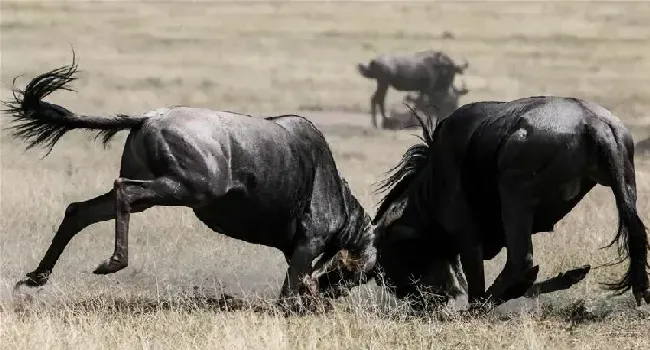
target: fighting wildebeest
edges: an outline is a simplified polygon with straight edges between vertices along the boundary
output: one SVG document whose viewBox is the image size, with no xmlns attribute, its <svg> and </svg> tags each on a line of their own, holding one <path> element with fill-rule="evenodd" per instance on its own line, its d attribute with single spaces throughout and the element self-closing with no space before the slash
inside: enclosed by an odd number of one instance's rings
<svg viewBox="0 0 650 350">
<path fill-rule="evenodd" d="M 119 130 L 130 130 L 122 155 L 119 175 L 110 191 L 90 200 L 70 204 L 50 246 L 36 269 L 16 285 L 41 286 L 46 284 L 56 262 L 72 238 L 87 226 L 102 221 L 115 220 L 115 248 L 111 257 L 103 262 L 93 271 L 97 274 L 108 274 L 120 271 L 128 265 L 128 235 L 130 214 L 143 211 L 154 206 L 183 206 L 192 208 L 197 218 L 213 230 L 237 239 L 276 248 L 283 252 L 289 266 L 281 293 L 281 300 L 296 306 L 312 271 L 313 261 L 318 266 L 344 248 L 357 258 L 375 253 L 364 251 L 371 241 L 370 219 L 338 171 L 330 149 L 322 133 L 307 119 L 294 115 L 273 116 L 263 119 L 235 113 L 188 107 L 167 107 L 135 115 L 93 116 L 79 115 L 61 106 L 43 101 L 46 96 L 58 90 L 70 90 L 70 83 L 76 79 L 77 66 L 73 57 L 72 64 L 49 71 L 32 79 L 23 90 L 14 90 L 14 100 L 5 103 L 12 124 L 10 128 L 13 136 L 28 143 L 27 147 L 44 146 L 50 151 L 65 133 L 74 129 L 94 130 L 106 145 Z"/>
<path fill-rule="evenodd" d="M 448 94 L 436 94 L 437 100 L 430 102 L 430 96 L 424 94 L 420 94 L 416 96 L 410 93 L 405 96 L 403 100 L 403 104 L 412 106 L 415 111 L 420 111 L 429 118 L 438 119 L 445 118 L 458 108 L 460 97 L 467 94 L 468 90 L 464 81 L 460 89 L 450 85 Z M 390 118 L 387 118 L 384 122 L 383 128 L 388 129 L 401 129 L 415 127 L 421 125 L 410 108 L 403 108 L 401 109 L 392 109 L 390 113 Z"/>
<path fill-rule="evenodd" d="M 610 245 L 618 243 L 619 263 L 629 259 L 628 271 L 618 282 L 604 284 L 621 295 L 631 288 L 637 304 L 650 303 L 647 269 L 648 239 L 645 226 L 637 213 L 633 139 L 629 131 L 620 120 L 604 108 L 592 102 L 574 98 L 539 96 L 504 102 L 481 102 L 466 104 L 434 126 L 423 121 L 423 142 L 410 147 L 390 175 L 380 183 L 379 191 L 388 191 L 381 201 L 374 219 L 378 266 L 382 269 L 386 281 L 395 286 L 398 296 L 416 294 L 414 278 L 426 279 L 425 287 L 449 291 L 452 272 L 462 270 L 466 276 L 468 299 L 474 307 L 487 300 L 495 305 L 523 296 L 535 282 L 539 269 L 533 262 L 532 234 L 553 231 L 556 224 L 597 184 L 610 187 L 614 195 L 619 219 L 618 231 Z M 493 259 L 503 248 L 507 248 L 507 262 L 495 281 L 486 291 L 483 261 Z M 588 272 L 588 268 L 576 270 L 580 280 Z"/>
<path fill-rule="evenodd" d="M 435 102 L 441 99 L 435 96 L 447 94 L 456 74 L 463 74 L 468 67 L 468 63 L 457 65 L 449 56 L 442 52 L 433 50 L 427 50 L 412 53 L 390 54 L 384 54 L 374 58 L 366 65 L 359 63 L 357 69 L 363 77 L 376 80 L 376 89 L 370 100 L 372 126 L 377 128 L 376 115 L 376 108 L 379 107 L 383 123 L 386 119 L 385 108 L 385 99 L 389 86 L 398 91 L 413 91 L 430 96 L 430 102 Z"/>
</svg>

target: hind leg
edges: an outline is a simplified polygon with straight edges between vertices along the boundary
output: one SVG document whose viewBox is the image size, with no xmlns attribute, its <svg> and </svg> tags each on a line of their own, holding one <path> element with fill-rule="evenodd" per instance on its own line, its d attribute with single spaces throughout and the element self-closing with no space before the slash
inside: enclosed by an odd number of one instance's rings
<svg viewBox="0 0 650 350">
<path fill-rule="evenodd" d="M 66 209 L 64 218 L 59 227 L 47 251 L 38 266 L 34 271 L 27 274 L 27 279 L 17 283 L 16 288 L 21 285 L 34 286 L 42 286 L 46 284 L 53 269 L 57 261 L 67 245 L 75 235 L 87 227 L 95 223 L 110 220 L 115 217 L 114 202 L 115 204 L 115 190 L 109 192 L 95 198 L 82 202 L 71 203 Z"/>
<path fill-rule="evenodd" d="M 534 284 L 539 268 L 533 265 L 533 252 L 532 239 L 534 216 L 543 199 L 553 202 L 560 202 L 560 199 L 549 199 L 549 196 L 558 196 L 562 186 L 581 177 L 581 173 L 586 166 L 586 159 L 574 137 L 568 136 L 549 138 L 544 134 L 523 127 L 513 133 L 502 147 L 497 161 L 499 170 L 498 188 L 501 205 L 501 217 L 506 241 L 507 255 L 506 265 L 488 291 L 488 295 L 501 302 L 520 297 Z"/>
<path fill-rule="evenodd" d="M 527 187 L 525 182 L 520 182 L 518 175 L 513 176 L 506 176 L 500 181 L 499 190 L 501 201 L 501 214 L 506 241 L 507 253 L 507 261 L 501 272 L 487 291 L 487 297 L 492 299 L 497 304 L 521 297 L 532 287 L 536 279 L 539 267 L 533 265 L 532 226 L 533 222 L 534 204 L 531 200 L 530 194 L 525 191 Z"/>
<path fill-rule="evenodd" d="M 644 300 L 646 304 L 650 304 L 650 283 L 647 270 L 648 264 L 647 259 L 647 255 L 649 247 L 646 229 L 638 214 L 634 213 L 633 217 L 628 218 L 627 228 L 628 232 L 628 241 L 630 253 L 630 270 L 633 294 L 638 307 Z M 631 155 L 626 168 L 625 174 L 626 190 L 628 191 L 631 203 L 636 209 L 637 198 L 636 179 L 633 154 L 633 147 L 631 152 L 629 149 L 627 154 Z"/>
<path fill-rule="evenodd" d="M 506 215 L 519 215 L 506 219 L 510 222 L 504 222 L 504 226 L 506 231 L 507 259 L 506 264 L 493 283 L 486 292 L 488 299 L 492 299 L 495 304 L 503 303 L 511 299 L 515 299 L 524 295 L 526 291 L 532 287 L 537 277 L 539 270 L 539 266 L 533 266 L 533 250 L 531 239 L 531 235 L 527 230 L 530 226 L 531 220 L 529 220 L 530 215 L 518 210 L 510 209 L 505 210 Z"/>
<path fill-rule="evenodd" d="M 181 182 L 169 177 L 161 177 L 154 180 L 132 180 L 124 178 L 118 178 L 115 182 L 115 247 L 114 252 L 110 258 L 102 262 L 93 273 L 100 274 L 107 274 L 119 271 L 128 265 L 128 234 L 130 213 L 142 211 L 153 206 L 185 206 L 192 207 L 200 202 L 200 196 L 188 190 Z"/>
</svg>

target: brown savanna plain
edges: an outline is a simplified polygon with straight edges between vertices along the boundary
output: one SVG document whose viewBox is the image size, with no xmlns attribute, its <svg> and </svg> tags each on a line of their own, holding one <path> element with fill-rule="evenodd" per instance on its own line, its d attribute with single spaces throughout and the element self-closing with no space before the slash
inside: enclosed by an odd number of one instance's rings
<svg viewBox="0 0 650 350">
<path fill-rule="evenodd" d="M 318 123 L 330 143 L 340 169 L 367 210 L 372 214 L 379 196 L 372 193 L 373 183 L 395 164 L 407 147 L 417 141 L 413 131 L 377 131 L 369 129 L 368 100 L 375 84 L 359 76 L 354 66 L 382 52 L 440 49 L 471 64 L 465 78 L 470 91 L 462 102 L 551 94 L 581 97 L 597 101 L 623 119 L 639 141 L 649 134 L 650 97 L 650 3 L 424 2 L 343 3 L 115 1 L 111 3 L 2 1 L 2 100 L 10 98 L 11 80 L 20 73 L 19 87 L 34 75 L 70 62 L 70 44 L 77 50 L 82 77 L 75 83 L 76 93 L 56 93 L 48 98 L 81 114 L 135 113 L 162 106 L 183 104 L 252 113 L 301 113 Z M 131 266 L 112 276 L 95 276 L 90 271 L 113 251 L 113 222 L 99 223 L 78 234 L 61 258 L 48 285 L 29 297 L 12 297 L 11 286 L 36 266 L 46 249 L 68 202 L 84 200 L 108 190 L 117 175 L 124 132 L 105 150 L 80 130 L 66 136 L 47 159 L 39 150 L 24 152 L 23 145 L 2 133 L 1 152 L 0 291 L 0 341 L 3 349 L 161 349 L 180 348 L 260 349 L 308 348 L 419 349 L 645 349 L 650 345 L 650 313 L 647 306 L 636 308 L 629 293 L 612 299 L 597 284 L 621 276 L 623 266 L 598 268 L 573 289 L 531 300 L 514 300 L 488 316 L 469 319 L 449 310 L 429 317 L 408 317 L 407 308 L 376 287 L 358 288 L 329 313 L 296 317 L 252 310 L 220 311 L 210 298 L 224 291 L 253 300 L 275 297 L 286 266 L 280 252 L 227 238 L 207 229 L 185 208 L 154 208 L 131 217 Z M 597 266 L 614 258 L 614 248 L 600 250 L 615 234 L 617 219 L 610 190 L 598 186 L 552 232 L 535 236 L 535 256 L 544 277 L 587 263 Z M 638 209 L 650 226 L 650 160 L 637 156 Z M 493 279 L 504 261 L 504 253 L 486 264 Z M 389 102 L 395 105 L 402 95 L 389 90 Z"/>
</svg>

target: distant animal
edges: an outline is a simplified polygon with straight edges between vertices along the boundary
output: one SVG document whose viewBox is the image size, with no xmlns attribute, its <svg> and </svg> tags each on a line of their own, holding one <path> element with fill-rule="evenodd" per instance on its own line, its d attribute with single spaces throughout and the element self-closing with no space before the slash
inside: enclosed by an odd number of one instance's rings
<svg viewBox="0 0 650 350">
<path fill-rule="evenodd" d="M 72 64 L 42 74 L 31 80 L 24 90 L 15 90 L 13 101 L 5 102 L 13 136 L 28 143 L 27 149 L 42 145 L 48 148 L 48 154 L 63 135 L 73 129 L 95 130 L 105 145 L 119 130 L 130 130 L 122 155 L 119 175 L 110 191 L 90 200 L 70 204 L 49 248 L 37 268 L 16 285 L 41 286 L 46 284 L 56 262 L 72 238 L 86 227 L 98 222 L 115 219 L 115 249 L 111 257 L 104 261 L 93 271 L 97 274 L 108 274 L 120 271 L 128 266 L 128 235 L 130 214 L 143 211 L 154 206 L 180 206 L 192 208 L 197 218 L 213 230 L 244 241 L 276 248 L 282 251 L 289 265 L 280 296 L 282 301 L 292 308 L 301 306 L 300 296 L 313 270 L 335 255 L 339 250 L 344 249 L 356 258 L 374 253 L 365 251 L 372 241 L 370 219 L 338 171 L 330 149 L 322 133 L 309 120 L 296 115 L 282 115 L 263 119 L 229 112 L 187 107 L 168 107 L 134 115 L 94 116 L 79 115 L 59 105 L 42 101 L 51 92 L 70 89 L 70 83 L 76 79 L 77 66 L 73 55 Z"/>
<path fill-rule="evenodd" d="M 638 142 L 635 147 L 638 151 L 640 153 L 646 155 L 650 155 L 650 136 L 643 140 Z"/>
<path fill-rule="evenodd" d="M 467 94 L 468 90 L 464 81 L 462 87 L 458 88 L 453 85 L 449 87 L 449 92 L 445 94 L 435 94 L 436 101 L 430 101 L 429 95 L 423 94 L 407 94 L 403 100 L 403 104 L 413 107 L 416 113 L 422 114 L 427 118 L 432 118 L 435 120 L 445 118 L 458 108 L 460 97 Z M 390 118 L 385 119 L 383 127 L 386 129 L 401 129 L 415 127 L 419 127 L 421 123 L 417 120 L 417 116 L 408 108 L 402 108 L 398 109 L 392 109 L 390 113 Z"/>
<path fill-rule="evenodd" d="M 610 246 L 618 242 L 619 263 L 629 259 L 627 271 L 620 280 L 604 285 L 620 294 L 631 289 L 637 304 L 650 303 L 650 293 L 647 270 L 648 237 L 646 228 L 638 214 L 636 204 L 637 196 L 632 135 L 621 121 L 596 103 L 571 97 L 537 96 L 508 101 L 491 101 L 466 104 L 435 125 L 423 122 L 423 142 L 410 147 L 388 177 L 381 181 L 378 190 L 385 192 L 373 221 L 377 255 L 375 269 L 381 270 L 385 281 L 394 286 L 397 296 L 417 295 L 417 288 L 452 291 L 453 273 L 465 272 L 469 302 L 475 310 L 490 301 L 495 306 L 528 293 L 533 288 L 539 269 L 533 260 L 532 234 L 553 231 L 555 225 L 597 184 L 609 187 L 614 194 L 619 220 L 618 231 Z M 486 291 L 483 261 L 493 259 L 503 248 L 507 248 L 507 262 L 495 281 Z M 589 271 L 586 266 L 571 272 L 578 281 Z"/>
<path fill-rule="evenodd" d="M 363 77 L 376 80 L 376 89 L 370 99 L 371 113 L 371 123 L 373 127 L 377 127 L 376 116 L 376 109 L 379 105 L 382 123 L 386 120 L 385 107 L 385 99 L 388 88 L 392 86 L 396 91 L 414 91 L 431 96 L 429 101 L 438 101 L 436 94 L 447 94 L 456 74 L 463 74 L 468 67 L 467 61 L 462 65 L 458 65 L 447 55 L 441 51 L 428 50 L 411 53 L 384 54 L 372 59 L 367 65 L 359 63 L 356 68 Z"/>
</svg>

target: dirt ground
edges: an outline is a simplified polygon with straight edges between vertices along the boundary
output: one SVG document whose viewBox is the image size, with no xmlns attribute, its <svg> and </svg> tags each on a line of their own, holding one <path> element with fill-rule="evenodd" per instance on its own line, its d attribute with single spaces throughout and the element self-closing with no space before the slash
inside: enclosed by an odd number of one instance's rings
<svg viewBox="0 0 650 350">
<path fill-rule="evenodd" d="M 371 192 L 376 181 L 399 160 L 405 149 L 416 141 L 417 130 L 393 131 L 371 129 L 367 106 L 375 84 L 357 74 L 355 65 L 383 52 L 439 49 L 471 64 L 464 78 L 470 91 L 461 102 L 510 99 L 541 94 L 567 95 L 597 101 L 622 119 L 639 141 L 650 134 L 650 3 L 470 2 L 328 2 L 189 2 L 173 1 L 67 2 L 3 1 L 1 5 L 1 100 L 9 99 L 13 77 L 20 87 L 37 74 L 71 62 L 71 45 L 77 52 L 81 73 L 74 92 L 52 94 L 48 99 L 82 114 L 136 113 L 167 105 L 187 105 L 265 115 L 296 112 L 318 123 L 332 148 L 339 168 L 368 212 L 373 214 L 378 197 Z M 649 345 L 650 309 L 635 307 L 630 293 L 612 299 L 597 284 L 620 276 L 623 267 L 598 268 L 573 289 L 534 300 L 516 300 L 486 318 L 466 319 L 451 311 L 446 320 L 433 317 L 413 318 L 380 288 L 360 288 L 328 314 L 286 318 L 253 310 L 227 312 L 186 300 L 185 294 L 218 295 L 223 291 L 249 298 L 276 296 L 286 265 L 280 252 L 230 239 L 206 229 L 187 208 L 154 208 L 131 217 L 130 267 L 112 276 L 95 276 L 90 271 L 113 250 L 113 223 L 94 224 L 73 240 L 59 261 L 49 284 L 26 301 L 12 296 L 11 286 L 39 263 L 68 203 L 89 198 L 110 189 L 117 174 L 125 134 L 119 134 L 106 150 L 81 131 L 67 134 L 47 159 L 37 150 L 25 152 L 23 145 L 2 132 L 0 144 L 0 341 L 5 349 L 225 348 L 230 349 L 338 348 L 531 349 L 646 349 Z M 598 266 L 614 258 L 614 249 L 600 249 L 614 236 L 617 222 L 611 191 L 598 186 L 550 233 L 535 236 L 535 260 L 541 264 L 543 278 L 585 263 Z M 650 157 L 637 157 L 638 207 L 646 224 L 650 223 Z M 504 253 L 486 264 L 490 279 L 497 274 L 504 260 Z M 403 94 L 389 90 L 389 103 L 397 106 Z"/>
</svg>

